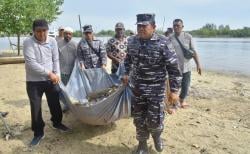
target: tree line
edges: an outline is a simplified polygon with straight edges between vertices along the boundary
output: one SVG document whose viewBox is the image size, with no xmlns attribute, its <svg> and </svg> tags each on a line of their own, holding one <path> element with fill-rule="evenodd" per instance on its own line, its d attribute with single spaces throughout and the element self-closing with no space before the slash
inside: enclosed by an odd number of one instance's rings
<svg viewBox="0 0 250 154">
<path fill-rule="evenodd" d="M 250 27 L 244 27 L 241 29 L 230 29 L 230 26 L 228 25 L 219 25 L 218 28 L 215 24 L 211 23 L 207 23 L 201 28 L 197 30 L 195 30 L 187 31 L 195 37 L 250 37 Z M 96 33 L 95 35 L 98 36 L 113 36 L 115 35 L 115 31 L 113 30 L 101 30 L 101 31 Z M 73 33 L 75 37 L 81 37 L 82 35 L 80 31 L 77 31 Z M 128 36 L 135 31 L 130 30 L 126 30 L 125 34 Z M 158 29 L 155 31 L 159 34 L 164 34 L 164 31 L 160 30 L 162 29 Z"/>
<path fill-rule="evenodd" d="M 211 23 L 208 23 L 201 28 L 197 30 L 188 31 L 194 36 L 199 37 L 250 37 L 250 27 L 244 27 L 241 29 L 235 29 L 234 31 L 232 28 L 231 30 L 229 25 L 219 25 L 218 28 L 215 24 Z"/>
<path fill-rule="evenodd" d="M 94 34 L 99 37 L 104 36 L 114 36 L 115 35 L 115 31 L 113 30 L 102 30 L 96 33 Z M 82 32 L 79 30 L 75 31 L 73 33 L 74 38 L 75 37 L 81 37 L 82 36 Z M 125 30 L 125 35 L 127 36 L 129 36 L 135 33 L 133 31 L 128 29 L 129 30 Z"/>
</svg>

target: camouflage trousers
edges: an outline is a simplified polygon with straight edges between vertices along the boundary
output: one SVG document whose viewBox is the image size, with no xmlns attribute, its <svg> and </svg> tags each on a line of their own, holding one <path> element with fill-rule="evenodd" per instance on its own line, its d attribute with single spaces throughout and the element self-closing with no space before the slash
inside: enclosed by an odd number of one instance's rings
<svg viewBox="0 0 250 154">
<path fill-rule="evenodd" d="M 163 86 L 157 87 L 157 92 L 153 90 L 150 93 L 150 90 L 145 93 L 144 92 L 139 95 L 135 96 L 134 103 L 133 116 L 134 120 L 134 124 L 136 128 L 136 139 L 139 141 L 144 141 L 148 139 L 150 134 L 153 136 L 155 133 L 159 134 L 163 131 L 164 125 L 163 123 L 165 114 L 164 113 L 164 105 L 165 85 Z"/>
</svg>

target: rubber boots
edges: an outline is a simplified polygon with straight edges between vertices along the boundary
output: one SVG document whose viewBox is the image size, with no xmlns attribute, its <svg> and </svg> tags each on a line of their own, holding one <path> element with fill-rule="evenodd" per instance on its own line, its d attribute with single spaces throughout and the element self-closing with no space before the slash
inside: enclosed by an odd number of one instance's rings
<svg viewBox="0 0 250 154">
<path fill-rule="evenodd" d="M 149 154 L 147 143 L 147 141 L 139 141 L 138 147 L 136 151 L 136 154 Z"/>
<path fill-rule="evenodd" d="M 160 136 L 162 134 L 160 133 L 154 133 L 156 134 L 152 135 L 155 147 L 155 148 L 158 152 L 162 152 L 164 147 L 163 145 L 163 141 Z"/>
</svg>

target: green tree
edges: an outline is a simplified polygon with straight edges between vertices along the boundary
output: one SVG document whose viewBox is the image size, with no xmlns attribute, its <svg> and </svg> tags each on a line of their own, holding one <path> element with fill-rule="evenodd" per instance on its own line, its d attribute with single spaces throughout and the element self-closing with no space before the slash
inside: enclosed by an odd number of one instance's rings
<svg viewBox="0 0 250 154">
<path fill-rule="evenodd" d="M 96 36 L 114 36 L 115 34 L 116 33 L 112 30 L 102 30 L 96 34 L 98 35 Z"/>
<path fill-rule="evenodd" d="M 135 34 L 133 33 L 135 32 L 129 29 L 128 29 L 126 30 L 125 31 L 125 35 L 128 36 Z"/>
<path fill-rule="evenodd" d="M 203 29 L 212 30 L 216 30 L 217 28 L 215 24 L 211 23 L 207 23 L 206 25 L 201 28 Z"/>
<path fill-rule="evenodd" d="M 77 30 L 73 32 L 73 37 L 82 37 L 82 32 L 79 30 Z"/>
<path fill-rule="evenodd" d="M 17 39 L 18 55 L 20 55 L 20 36 L 26 34 L 30 33 L 32 30 L 32 22 L 36 19 L 41 18 L 45 19 L 50 23 L 56 19 L 58 15 L 59 15 L 63 12 L 60 11 L 60 6 L 63 4 L 64 0 L 40 0 L 42 1 L 34 0 L 1 0 L 0 5 L 0 31 L 8 35 L 8 36 L 12 35 L 16 35 Z"/>
</svg>

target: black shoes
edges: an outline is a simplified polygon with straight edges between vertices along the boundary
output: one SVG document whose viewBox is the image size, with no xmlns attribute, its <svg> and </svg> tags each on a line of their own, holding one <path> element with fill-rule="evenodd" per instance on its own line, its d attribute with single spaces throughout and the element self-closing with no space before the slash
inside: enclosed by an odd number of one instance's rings
<svg viewBox="0 0 250 154">
<path fill-rule="evenodd" d="M 2 117 L 6 117 L 8 114 L 8 112 L 0 112 L 0 113 Z"/>
<path fill-rule="evenodd" d="M 155 148 L 158 152 L 162 152 L 164 147 L 163 142 L 163 140 L 159 137 L 161 136 L 155 136 L 157 137 L 153 137 L 154 144 Z"/>
<path fill-rule="evenodd" d="M 43 135 L 35 136 L 34 137 L 30 143 L 30 145 L 29 143 L 30 147 L 36 146 L 39 145 L 39 144 L 41 141 L 45 136 L 44 133 Z"/>
<path fill-rule="evenodd" d="M 59 125 L 53 125 L 53 128 L 59 130 L 61 132 L 68 132 L 72 130 L 66 126 L 62 124 L 57 124 Z"/>
<path fill-rule="evenodd" d="M 139 141 L 139 143 L 138 147 L 136 151 L 136 154 L 149 154 L 147 143 L 147 141 Z"/>
</svg>

